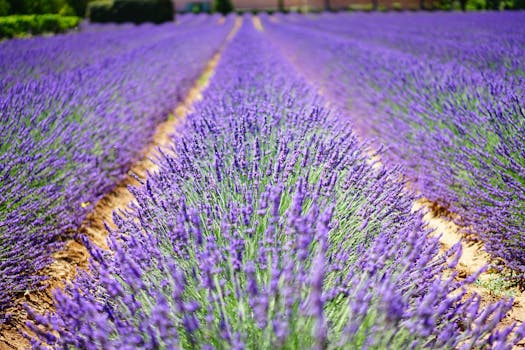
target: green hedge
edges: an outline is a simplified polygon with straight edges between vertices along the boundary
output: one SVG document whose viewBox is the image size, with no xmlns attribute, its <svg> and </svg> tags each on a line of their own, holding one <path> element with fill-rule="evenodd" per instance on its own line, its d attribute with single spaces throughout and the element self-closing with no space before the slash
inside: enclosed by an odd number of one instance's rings
<svg viewBox="0 0 525 350">
<path fill-rule="evenodd" d="M 87 15 L 91 22 L 96 22 L 101 23 L 110 22 L 112 19 L 112 11 L 113 1 L 106 1 L 100 0 L 102 1 L 95 1 L 88 4 L 87 9 Z"/>
<path fill-rule="evenodd" d="M 160 23 L 174 20 L 174 10 L 171 0 L 103 0 L 93 2 L 88 5 L 88 15 L 91 22 L 115 22 L 120 23 L 127 22 L 140 23 L 149 22 Z"/>
<path fill-rule="evenodd" d="M 214 11 L 222 14 L 225 15 L 233 11 L 233 5 L 231 1 L 232 0 L 214 0 L 213 5 Z"/>
<path fill-rule="evenodd" d="M 15 15 L 0 17 L 0 38 L 11 38 L 31 34 L 31 35 L 46 33 L 61 33 L 78 26 L 81 20 L 79 17 L 71 16 L 64 16 L 53 14 L 45 14 L 43 15 Z"/>
</svg>

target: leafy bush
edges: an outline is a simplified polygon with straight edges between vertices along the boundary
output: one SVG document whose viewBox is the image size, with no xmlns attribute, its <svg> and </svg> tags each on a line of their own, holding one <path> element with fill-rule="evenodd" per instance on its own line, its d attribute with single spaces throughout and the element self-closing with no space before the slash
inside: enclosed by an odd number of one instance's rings
<svg viewBox="0 0 525 350">
<path fill-rule="evenodd" d="M 112 16 L 111 12 L 112 10 L 113 2 L 109 0 L 102 0 L 98 1 L 95 1 L 88 4 L 87 9 L 87 15 L 91 22 L 97 22 L 101 23 L 110 22 Z"/>
<path fill-rule="evenodd" d="M 392 9 L 396 11 L 402 11 L 403 9 L 403 7 L 401 3 L 399 2 L 393 2 L 392 5 Z"/>
<path fill-rule="evenodd" d="M 218 12 L 222 14 L 226 14 L 232 12 L 233 10 L 233 6 L 230 0 L 215 0 L 213 5 L 214 11 Z"/>
<path fill-rule="evenodd" d="M 9 2 L 6 0 L 0 0 L 0 16 L 5 16 L 9 14 L 10 6 Z"/>
<path fill-rule="evenodd" d="M 9 0 L 7 1 L 10 5 L 10 10 L 9 14 L 58 14 L 65 11 L 65 10 L 69 9 L 71 15 L 73 11 L 68 4 L 66 0 Z"/>
<path fill-rule="evenodd" d="M 122 23 L 127 22 L 140 23 L 149 22 L 160 23 L 173 20 L 174 16 L 173 6 L 170 0 L 116 0 L 112 1 L 97 1 L 89 4 L 88 9 L 89 17 L 92 22 L 115 22 Z"/>
<path fill-rule="evenodd" d="M 114 0 L 112 11 L 114 15 L 114 20 L 117 22 L 131 22 L 138 23 L 149 22 L 160 23 L 173 20 L 174 16 L 174 12 L 172 4 L 170 0 Z"/>
<path fill-rule="evenodd" d="M 66 31 L 69 29 L 77 27 L 80 22 L 80 18 L 73 16 L 63 16 L 52 14 L 46 14 L 44 15 L 15 15 L 3 17 L 0 17 L 0 38 L 11 38 L 28 34 L 57 33 L 61 33 Z"/>
<path fill-rule="evenodd" d="M 85 17 L 87 13 L 87 7 L 89 3 L 93 2 L 93 0 L 66 0 L 67 4 L 71 7 L 76 14 L 76 15 L 81 17 Z"/>
</svg>

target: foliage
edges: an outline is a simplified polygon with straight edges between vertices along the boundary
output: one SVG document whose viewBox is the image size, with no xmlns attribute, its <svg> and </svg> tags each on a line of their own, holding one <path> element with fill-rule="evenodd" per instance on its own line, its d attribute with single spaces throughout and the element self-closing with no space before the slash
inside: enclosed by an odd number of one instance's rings
<svg viewBox="0 0 525 350">
<path fill-rule="evenodd" d="M 62 33 L 78 26 L 80 22 L 80 18 L 73 16 L 65 16 L 50 14 L 43 15 L 13 15 L 4 17 L 0 17 L 0 38 L 12 38 L 16 36 L 21 36 L 31 34 L 33 35 L 45 33 Z"/>
<path fill-rule="evenodd" d="M 8 0 L 10 7 L 10 14 L 59 14 L 60 12 L 70 14 L 75 14 L 67 11 L 72 11 L 68 4 L 67 0 Z"/>
<path fill-rule="evenodd" d="M 68 4 L 73 10 L 76 14 L 77 16 L 82 17 L 86 17 L 87 15 L 87 7 L 90 2 L 95 1 L 93 0 L 66 0 Z"/>
<path fill-rule="evenodd" d="M 174 18 L 174 11 L 173 6 L 170 0 L 114 0 L 112 11 L 114 17 L 114 21 L 119 22 L 130 22 L 139 23 L 148 22 L 161 23 L 167 21 L 172 21 Z"/>
<path fill-rule="evenodd" d="M 113 0 L 98 0 L 96 1 L 90 2 L 87 6 L 86 12 L 87 16 L 91 22 L 104 23 L 112 21 L 112 12 Z"/>
<path fill-rule="evenodd" d="M 132 22 L 137 24 L 146 22 L 161 23 L 167 21 L 172 21 L 174 17 L 174 11 L 173 6 L 170 0 L 111 0 L 107 1 L 99 1 L 93 2 L 88 5 L 88 9 L 89 17 L 92 22 L 115 22 L 119 23 L 128 22 Z"/>
<path fill-rule="evenodd" d="M 214 0 L 213 5 L 213 10 L 220 13 L 224 15 L 229 13 L 233 11 L 234 9 L 231 0 Z"/>
<path fill-rule="evenodd" d="M 10 6 L 9 1 L 7 0 L 0 0 L 0 16 L 6 16 L 9 14 Z"/>
<path fill-rule="evenodd" d="M 484 10 L 492 10 L 515 9 L 525 9 L 525 0 L 467 0 L 465 2 L 467 10 L 471 11 Z M 461 10 L 461 5 L 460 1 L 456 0 L 441 0 L 433 3 L 434 9 L 445 10 L 445 11 L 456 10 Z"/>
</svg>

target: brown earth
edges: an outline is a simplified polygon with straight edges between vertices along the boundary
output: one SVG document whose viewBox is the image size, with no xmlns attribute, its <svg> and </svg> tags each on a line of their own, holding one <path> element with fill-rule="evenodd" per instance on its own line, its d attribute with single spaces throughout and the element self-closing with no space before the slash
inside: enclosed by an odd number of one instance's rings
<svg viewBox="0 0 525 350">
<path fill-rule="evenodd" d="M 255 28 L 257 30 L 261 32 L 265 31 L 264 30 L 262 23 L 259 17 L 257 16 L 252 16 L 252 21 Z"/>
<path fill-rule="evenodd" d="M 112 218 L 113 212 L 125 211 L 134 199 L 127 186 L 140 186 L 140 182 L 147 177 L 147 172 L 151 173 L 158 170 L 153 160 L 160 156 L 159 149 L 169 153 L 168 147 L 171 142 L 171 136 L 175 133 L 177 125 L 192 111 L 193 104 L 202 99 L 202 92 L 208 85 L 224 49 L 239 29 L 243 19 L 238 17 L 233 28 L 216 54 L 210 59 L 201 75 L 190 90 L 185 98 L 176 108 L 168 120 L 158 125 L 151 142 L 141 153 L 140 159 L 131 166 L 126 178 L 96 204 L 93 211 L 87 217 L 80 228 L 80 232 L 86 235 L 94 244 L 107 249 L 106 238 L 108 233 L 103 223 L 107 223 L 110 227 L 115 228 Z M 64 288 L 65 284 L 74 278 L 79 268 L 88 269 L 89 254 L 85 246 L 77 241 L 69 240 L 63 251 L 53 254 L 54 262 L 41 272 L 49 277 L 47 286 L 45 290 L 27 293 L 16 300 L 16 306 L 7 312 L 14 315 L 9 323 L 0 328 L 0 350 L 25 349 L 30 348 L 29 343 L 22 334 L 30 332 L 25 324 L 28 317 L 22 305 L 25 304 L 39 313 L 53 311 L 52 291 L 58 288 Z"/>
</svg>

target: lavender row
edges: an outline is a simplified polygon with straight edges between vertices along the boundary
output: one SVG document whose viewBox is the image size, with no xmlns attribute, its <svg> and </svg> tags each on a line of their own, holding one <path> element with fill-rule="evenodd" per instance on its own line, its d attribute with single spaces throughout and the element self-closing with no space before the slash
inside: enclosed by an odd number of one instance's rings
<svg viewBox="0 0 525 350">
<path fill-rule="evenodd" d="M 493 12 L 471 14 L 459 13 L 407 13 L 398 14 L 348 14 L 344 13 L 334 14 L 326 13 L 307 21 L 308 27 L 319 29 L 362 41 L 379 44 L 387 48 L 414 54 L 425 60 L 447 62 L 451 61 L 460 62 L 479 69 L 498 71 L 503 76 L 515 74 L 524 74 L 522 58 L 525 54 L 525 42 L 522 37 L 525 35 L 524 14 L 519 12 L 509 12 L 504 14 Z M 297 25 L 304 25 L 301 17 L 297 16 Z"/>
<path fill-rule="evenodd" d="M 449 270 L 459 261 L 460 245 L 443 255 L 438 255 L 438 241 L 423 228 L 420 215 L 411 213 L 413 196 L 406 193 L 398 171 L 371 164 L 346 122 L 321 107 L 326 102 L 311 89 L 269 41 L 253 28 L 248 17 L 232 43 L 227 48 L 208 89 L 174 139 L 173 150 L 159 160 L 160 171 L 150 176 L 142 187 L 133 190 L 137 203 L 124 215 L 113 215 L 118 228 L 110 233 L 110 253 L 92 247 L 93 267 L 64 291 L 56 291 L 56 313 L 35 316 L 38 339 L 33 339 L 33 348 L 144 349 L 200 348 L 205 349 L 333 349 L 337 348 L 462 349 L 480 348 L 508 349 L 523 336 L 524 328 L 510 336 L 511 329 L 494 330 L 513 302 L 507 300 L 482 308 L 478 295 L 467 296 L 463 285 Z"/>
<path fill-rule="evenodd" d="M 3 86 L 0 96 L 0 186 L 2 190 L 0 194 L 0 324 L 18 310 L 7 310 L 13 306 L 13 299 L 28 291 L 45 286 L 39 272 L 51 262 L 51 256 L 81 223 L 97 201 L 123 178 L 130 166 L 153 135 L 156 125 L 165 119 L 197 79 L 208 61 L 219 48 L 232 26 L 232 18 L 226 24 L 220 25 L 213 21 L 199 27 L 199 34 L 181 30 L 173 24 L 140 28 L 140 35 L 132 28 L 97 33 L 98 43 L 94 42 L 91 34 L 76 34 L 55 37 L 62 49 L 57 53 L 55 39 L 42 38 L 2 43 L 10 48 L 7 54 L 13 61 L 6 62 L 7 66 L 24 68 L 8 72 L 13 76 L 2 76 L 1 80 L 13 82 Z M 64 70 L 46 63 L 49 57 L 58 54 L 57 62 L 69 60 L 61 56 L 75 57 L 77 49 L 83 45 L 80 54 L 91 51 L 80 63 Z M 14 54 L 19 46 L 20 56 L 25 60 L 23 53 L 27 47 L 27 42 L 32 42 L 41 54 L 26 61 L 25 67 Z M 23 75 L 34 71 L 28 67 L 45 67 L 45 73 L 36 78 Z M 126 42 L 113 53 L 107 46 L 115 39 Z"/>
<path fill-rule="evenodd" d="M 459 223 L 480 237 L 485 243 L 487 251 L 516 271 L 518 278 L 522 278 L 525 271 L 525 153 L 525 117 L 525 85 L 523 51 L 525 44 L 522 36 L 505 42 L 500 47 L 499 34 L 493 27 L 484 28 L 487 42 L 473 53 L 471 49 L 455 51 L 457 57 L 452 57 L 446 40 L 435 39 L 432 30 L 427 37 L 421 30 L 417 36 L 400 33 L 397 40 L 387 45 L 389 35 L 385 34 L 385 42 L 367 40 L 367 36 L 358 37 L 344 33 L 360 32 L 360 20 L 351 16 L 328 23 L 328 17 L 311 20 L 297 17 L 293 22 L 282 15 L 279 23 L 264 21 L 269 33 L 292 58 L 310 79 L 320 82 L 320 86 L 340 108 L 348 111 L 360 133 L 387 145 L 386 161 L 403 164 L 415 187 L 428 198 L 448 208 L 460 216 Z M 462 16 L 441 14 L 435 27 L 460 28 Z M 378 33 L 370 36 L 381 38 L 383 19 L 388 30 L 393 15 L 370 17 L 370 24 L 376 24 Z M 523 13 L 512 14 L 502 13 L 489 16 L 516 24 L 516 18 L 525 18 Z M 435 46 L 428 54 L 408 49 L 423 41 Z M 466 33 L 468 28 L 481 26 L 483 14 L 469 16 L 474 24 L 464 24 Z M 459 47 L 463 44 L 452 33 L 442 34 Z M 525 31 L 523 21 L 514 28 L 519 33 Z M 478 58 L 478 64 L 472 64 L 466 57 Z M 342 27 L 339 33 L 333 32 L 336 25 Z M 418 23 L 432 18 L 424 15 Z M 419 26 L 428 29 L 433 23 Z M 396 48 L 396 41 L 405 43 Z M 469 38 L 465 33 L 460 39 Z M 512 50 L 504 46 L 512 44 Z M 503 37 L 512 36 L 504 32 Z"/>
<path fill-rule="evenodd" d="M 150 45 L 168 39 L 180 41 L 187 33 L 193 32 L 201 26 L 208 26 L 218 21 L 219 16 L 203 16 L 181 15 L 176 24 L 161 26 L 150 24 L 137 25 L 123 24 L 94 24 L 84 25 L 82 32 L 36 40 L 15 39 L 0 43 L 0 82 L 0 92 L 16 83 L 38 80 L 41 76 L 55 75 L 76 69 L 83 69 L 94 64 L 106 65 L 118 60 L 125 54 L 141 47 L 148 41 Z M 177 30 L 167 30 L 167 26 L 172 28 Z"/>
</svg>

